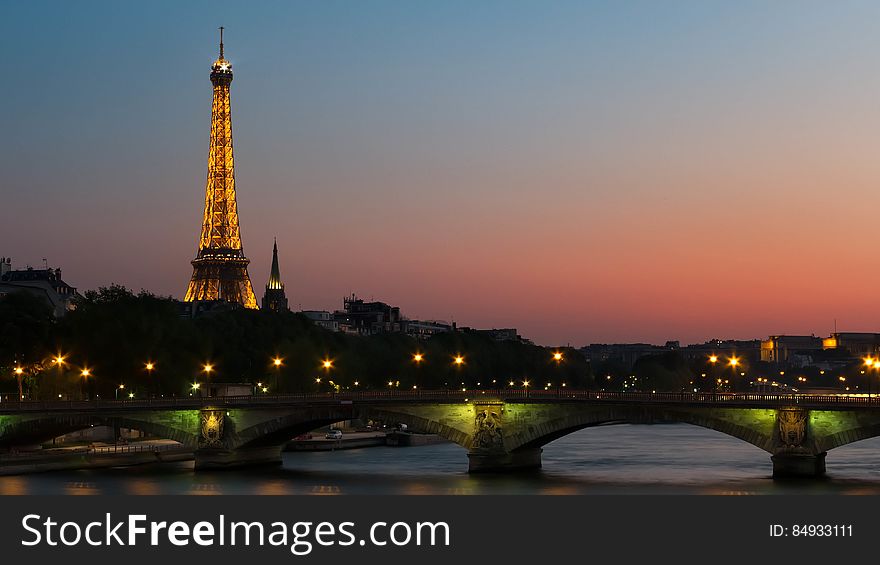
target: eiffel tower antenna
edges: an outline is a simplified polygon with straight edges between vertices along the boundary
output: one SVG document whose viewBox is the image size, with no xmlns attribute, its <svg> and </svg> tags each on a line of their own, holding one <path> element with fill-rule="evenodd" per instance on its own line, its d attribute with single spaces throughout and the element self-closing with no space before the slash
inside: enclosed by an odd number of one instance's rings
<svg viewBox="0 0 880 565">
<path fill-rule="evenodd" d="M 223 34 L 224 28 L 225 27 L 221 26 L 219 27 L 220 33 L 220 59 L 224 58 L 224 53 Z"/>
</svg>

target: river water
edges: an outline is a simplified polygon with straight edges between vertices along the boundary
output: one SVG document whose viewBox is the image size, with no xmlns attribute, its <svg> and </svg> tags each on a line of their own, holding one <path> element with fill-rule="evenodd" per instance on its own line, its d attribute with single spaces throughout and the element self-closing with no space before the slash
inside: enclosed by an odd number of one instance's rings
<svg viewBox="0 0 880 565">
<path fill-rule="evenodd" d="M 0 494 L 313 494 L 317 495 L 362 494 L 716 494 L 726 495 L 808 493 L 819 494 L 880 494 L 880 438 L 855 443 L 830 451 L 827 458 L 828 476 L 817 480 L 773 481 L 769 454 L 746 443 L 716 432 L 684 424 L 660 425 L 621 425 L 590 428 L 568 435 L 544 447 L 542 470 L 523 474 L 468 475 L 466 451 L 451 443 L 408 448 L 378 447 L 339 451 L 285 453 L 282 467 L 213 472 L 194 472 L 192 461 L 156 466 L 58 472 L 0 477 Z"/>
</svg>

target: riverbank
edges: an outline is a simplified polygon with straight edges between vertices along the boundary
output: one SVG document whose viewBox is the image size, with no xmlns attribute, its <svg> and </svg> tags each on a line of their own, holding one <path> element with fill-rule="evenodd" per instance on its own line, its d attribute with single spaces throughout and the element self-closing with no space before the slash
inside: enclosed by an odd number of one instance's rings
<svg viewBox="0 0 880 565">
<path fill-rule="evenodd" d="M 0 455 L 0 475 L 19 475 L 52 471 L 95 469 L 169 463 L 194 460 L 194 450 L 169 440 L 148 440 L 131 444 L 119 445 L 101 443 L 40 449 Z M 332 451 L 386 446 L 407 447 L 431 445 L 448 441 L 433 434 L 419 434 L 397 431 L 346 432 L 340 439 L 328 439 L 322 435 L 298 438 L 287 443 L 283 450 L 289 452 L 307 452 Z"/>
<path fill-rule="evenodd" d="M 117 467 L 186 461 L 194 460 L 194 452 L 192 448 L 183 446 L 175 442 L 159 441 L 125 445 L 106 445 L 71 447 L 0 455 L 0 475 L 16 475 L 52 471 Z"/>
</svg>

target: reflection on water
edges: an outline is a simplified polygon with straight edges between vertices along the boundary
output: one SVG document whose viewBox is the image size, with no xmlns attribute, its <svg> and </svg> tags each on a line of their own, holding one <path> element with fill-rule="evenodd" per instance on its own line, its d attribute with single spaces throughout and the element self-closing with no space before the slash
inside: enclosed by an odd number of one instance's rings
<svg viewBox="0 0 880 565">
<path fill-rule="evenodd" d="M 681 424 L 644 426 L 606 426 L 582 430 L 544 446 L 542 470 L 524 474 L 468 475 L 466 451 L 450 443 L 411 448 L 378 447 L 332 452 L 284 453 L 284 464 L 280 467 L 214 472 L 193 472 L 192 461 L 158 466 L 56 472 L 22 476 L 0 477 L 0 494 L 300 494 L 323 495 L 358 494 L 707 494 L 737 495 L 793 493 L 840 494 L 880 494 L 880 438 L 859 442 L 833 450 L 827 457 L 828 477 L 824 480 L 772 481 L 769 454 L 739 440 L 709 430 Z"/>
</svg>

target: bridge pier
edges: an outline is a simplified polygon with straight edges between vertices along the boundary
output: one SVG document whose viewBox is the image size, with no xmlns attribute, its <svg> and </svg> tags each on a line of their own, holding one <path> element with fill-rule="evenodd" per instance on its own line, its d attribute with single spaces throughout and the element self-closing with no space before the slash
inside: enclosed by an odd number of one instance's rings
<svg viewBox="0 0 880 565">
<path fill-rule="evenodd" d="M 200 449 L 195 452 L 195 470 L 239 468 L 247 466 L 266 465 L 278 465 L 282 464 L 281 452 L 282 446 L 263 446 L 265 447 L 243 448 L 229 450 L 225 449 Z"/>
<path fill-rule="evenodd" d="M 823 476 L 826 470 L 825 463 L 827 452 L 817 454 L 801 453 L 778 453 L 770 457 L 773 464 L 773 478 L 779 478 L 808 477 L 816 477 Z"/>
<path fill-rule="evenodd" d="M 510 452 L 489 452 L 478 450 L 472 450 L 468 452 L 469 464 L 468 473 L 493 472 L 503 472 L 522 471 L 538 469 L 542 466 L 541 458 L 542 448 L 531 448 L 529 449 L 522 449 Z"/>
</svg>

